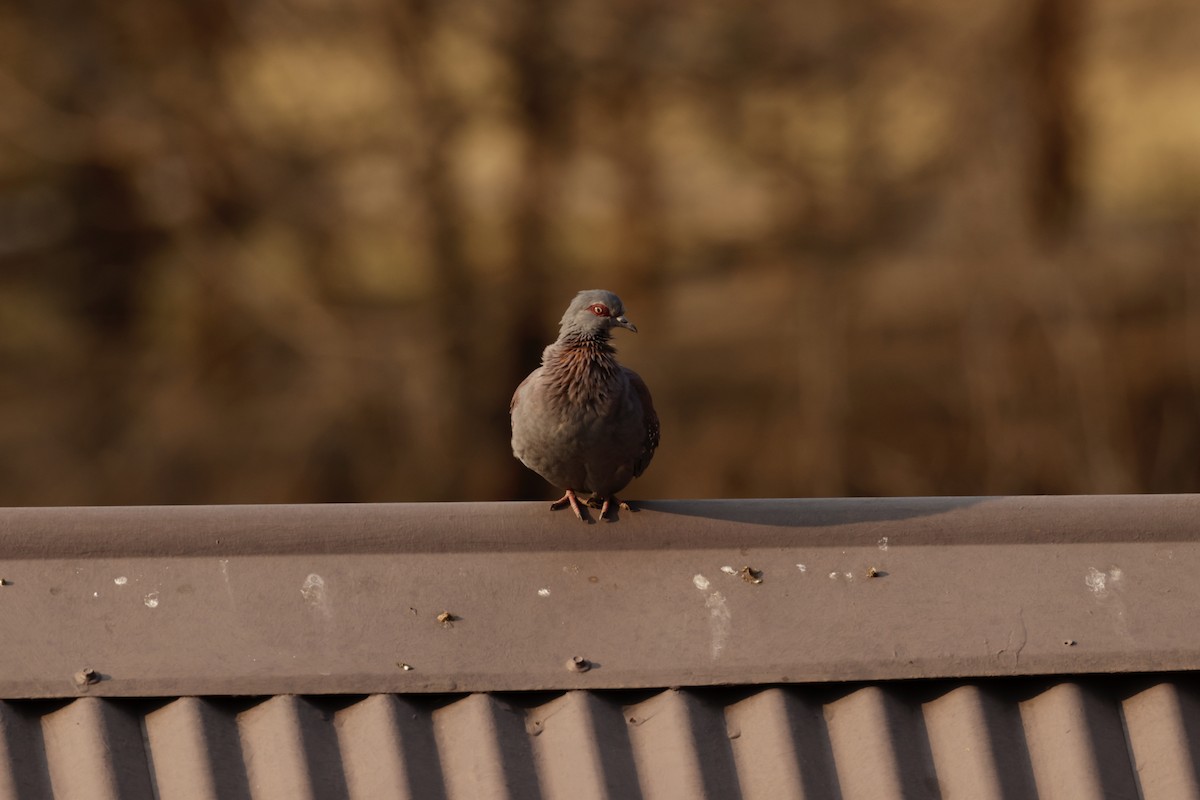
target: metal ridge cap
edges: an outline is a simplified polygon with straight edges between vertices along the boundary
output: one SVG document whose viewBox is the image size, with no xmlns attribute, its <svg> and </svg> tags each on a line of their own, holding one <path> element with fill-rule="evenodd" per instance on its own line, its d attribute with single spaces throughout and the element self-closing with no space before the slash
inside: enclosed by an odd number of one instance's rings
<svg viewBox="0 0 1200 800">
<path fill-rule="evenodd" d="M 966 544 L 1165 542 L 1194 540 L 1200 530 L 1200 494 L 1140 495 L 668 500 L 640 501 L 637 512 L 623 512 L 618 522 L 581 525 L 568 514 L 550 512 L 545 502 L 492 502 L 156 506 L 17 507 L 0 509 L 0 558 L 197 556 L 220 555 L 649 550 L 749 546 L 826 546 L 867 544 L 887 535 L 910 546 L 946 546 Z"/>
<path fill-rule="evenodd" d="M 544 503 L 490 503 L 14 509 L 0 510 L 0 639 L 0 697 L 94 695 L 421 692 L 614 688 L 1032 674 L 1169 671 L 1200 668 L 1200 628 L 1190 623 L 1200 599 L 1199 496 L 1174 496 L 655 501 L 611 524 L 582 525 L 567 512 L 551 513 Z"/>
</svg>

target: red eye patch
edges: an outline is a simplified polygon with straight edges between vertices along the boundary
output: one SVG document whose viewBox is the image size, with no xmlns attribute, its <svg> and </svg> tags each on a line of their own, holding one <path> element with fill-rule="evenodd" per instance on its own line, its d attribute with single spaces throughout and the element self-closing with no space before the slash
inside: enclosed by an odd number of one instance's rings
<svg viewBox="0 0 1200 800">
<path fill-rule="evenodd" d="M 610 311 L 605 305 L 597 303 L 590 306 L 589 309 L 594 315 L 601 317 L 610 317 Z"/>
</svg>

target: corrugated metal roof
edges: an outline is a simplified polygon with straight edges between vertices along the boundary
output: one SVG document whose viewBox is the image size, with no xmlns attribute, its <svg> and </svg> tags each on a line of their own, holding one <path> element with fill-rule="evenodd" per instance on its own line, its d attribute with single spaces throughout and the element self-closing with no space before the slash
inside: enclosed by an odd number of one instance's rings
<svg viewBox="0 0 1200 800">
<path fill-rule="evenodd" d="M 1096 677 L 1073 680 L 1003 679 L 732 689 L 708 688 L 643 692 L 590 692 L 344 697 L 184 698 L 162 701 L 86 698 L 69 701 L 16 701 L 0 705 L 6 751 L 0 761 L 0 797 L 55 797 L 85 800 L 171 798 L 413 798 L 417 800 L 537 799 L 674 800 L 678 798 L 849 800 L 938 797 L 989 800 L 1112 798 L 1179 800 L 1199 797 L 1200 715 L 1196 677 Z"/>
<path fill-rule="evenodd" d="M 658 502 L 611 525 L 585 526 L 540 504 L 0 510 L 0 797 L 125 798 L 572 798 L 842 798 L 1065 798 L 1200 798 L 1200 585 L 1200 496 L 1147 497 Z"/>
</svg>

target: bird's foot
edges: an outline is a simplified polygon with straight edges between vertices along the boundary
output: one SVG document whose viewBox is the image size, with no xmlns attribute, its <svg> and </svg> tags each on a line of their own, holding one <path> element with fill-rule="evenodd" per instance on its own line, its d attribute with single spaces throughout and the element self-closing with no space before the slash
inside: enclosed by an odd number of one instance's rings
<svg viewBox="0 0 1200 800">
<path fill-rule="evenodd" d="M 591 520 L 585 517 L 575 493 L 573 490 L 567 489 L 563 497 L 556 501 L 550 506 L 551 510 L 559 510 L 569 505 L 572 509 L 575 515 L 580 521 L 587 522 Z"/>
<path fill-rule="evenodd" d="M 634 512 L 637 510 L 627 502 L 620 500 L 614 496 L 614 497 L 605 498 L 602 503 L 595 497 L 589 499 L 588 505 L 592 507 L 596 507 L 600 508 L 600 519 L 606 521 L 615 521 L 617 518 L 616 509 Z M 612 516 L 608 515 L 610 508 L 614 508 L 614 512 Z"/>
</svg>

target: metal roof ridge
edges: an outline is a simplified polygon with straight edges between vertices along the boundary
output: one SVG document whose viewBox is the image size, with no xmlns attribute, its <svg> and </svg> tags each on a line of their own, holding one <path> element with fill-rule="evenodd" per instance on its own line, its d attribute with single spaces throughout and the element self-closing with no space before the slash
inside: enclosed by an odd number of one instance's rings
<svg viewBox="0 0 1200 800">
<path fill-rule="evenodd" d="M 556 690 L 1046 674 L 1174 671 L 1200 669 L 1200 628 L 1192 619 L 1200 603 L 1200 495 L 1150 496 L 653 501 L 613 523 L 586 525 L 541 503 L 502 503 L 22 509 L 0 510 L 0 697 Z"/>
</svg>

